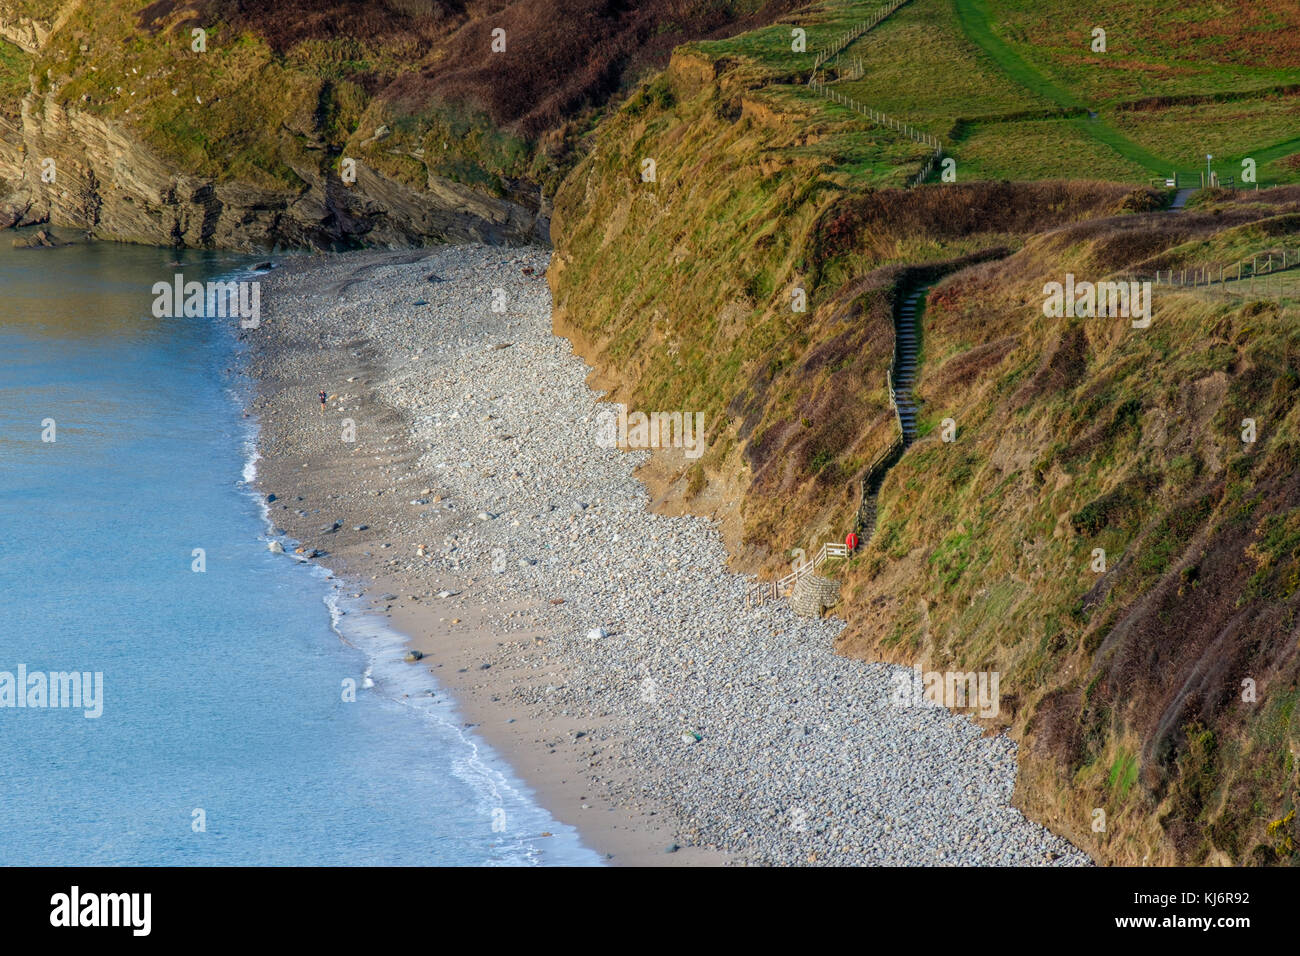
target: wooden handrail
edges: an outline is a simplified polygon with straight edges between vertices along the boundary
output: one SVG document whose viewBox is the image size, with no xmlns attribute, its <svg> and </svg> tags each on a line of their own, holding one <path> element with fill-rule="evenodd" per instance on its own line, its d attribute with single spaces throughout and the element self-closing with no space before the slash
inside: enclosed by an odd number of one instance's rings
<svg viewBox="0 0 1300 956">
<path fill-rule="evenodd" d="M 775 599 L 789 586 L 793 585 L 799 578 L 815 570 L 832 557 L 847 557 L 849 553 L 847 544 L 840 542 L 825 542 L 812 559 L 804 562 L 787 575 L 773 582 L 759 582 L 750 586 L 746 599 L 751 603 L 763 603 L 768 597 Z"/>
<path fill-rule="evenodd" d="M 898 355 L 897 338 L 894 351 L 886 375 L 886 388 L 897 431 L 892 441 L 874 457 L 864 473 L 860 487 L 859 504 L 854 516 L 856 533 L 860 523 L 862 504 L 866 499 L 868 486 L 889 459 L 905 449 L 905 432 L 893 385 L 893 376 Z M 750 586 L 747 592 L 747 602 L 762 604 L 769 598 L 774 599 L 801 577 L 817 568 L 830 557 L 847 557 L 849 553 L 847 544 L 839 542 L 825 542 L 812 559 L 793 569 L 790 573 L 775 581 L 757 582 Z"/>
</svg>

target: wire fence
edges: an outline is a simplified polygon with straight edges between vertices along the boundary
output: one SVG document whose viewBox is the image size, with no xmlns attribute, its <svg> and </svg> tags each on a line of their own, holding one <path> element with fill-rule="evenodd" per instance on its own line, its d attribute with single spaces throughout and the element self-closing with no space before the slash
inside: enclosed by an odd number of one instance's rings
<svg viewBox="0 0 1300 956">
<path fill-rule="evenodd" d="M 1211 289 L 1244 296 L 1260 294 L 1280 296 L 1285 293 L 1300 290 L 1300 272 L 1294 272 L 1300 265 L 1300 248 L 1274 248 L 1231 263 L 1208 264 L 1180 269 L 1156 270 L 1153 280 L 1156 286 Z M 1283 272 L 1293 273 L 1284 277 Z"/>
<path fill-rule="evenodd" d="M 870 30 L 895 11 L 906 4 L 910 0 L 895 0 L 882 6 L 873 14 L 833 40 L 831 44 L 815 56 L 812 70 L 814 74 L 825 63 Z"/>
<path fill-rule="evenodd" d="M 909 188 L 925 181 L 943 157 L 942 143 L 938 138 L 896 118 L 879 111 L 856 99 L 830 87 L 823 74 L 819 79 L 818 72 L 822 66 L 833 59 L 837 60 L 842 51 L 908 2 L 910 0 L 895 0 L 878 8 L 874 14 L 840 35 L 827 47 L 816 54 L 807 85 L 832 101 L 848 107 L 876 124 L 892 129 L 933 150 L 918 172 L 906 181 Z M 849 76 L 838 74 L 837 78 L 860 79 L 865 73 L 865 64 L 861 57 L 855 57 Z"/>
<path fill-rule="evenodd" d="M 880 126 L 892 129 L 933 150 L 918 172 L 909 178 L 908 185 L 914 186 L 924 181 L 943 157 L 943 145 L 938 138 L 903 121 L 873 108 L 851 96 L 834 89 L 824 80 L 819 80 L 814 76 L 809 82 L 809 86 L 832 102 L 843 105 Z"/>
</svg>

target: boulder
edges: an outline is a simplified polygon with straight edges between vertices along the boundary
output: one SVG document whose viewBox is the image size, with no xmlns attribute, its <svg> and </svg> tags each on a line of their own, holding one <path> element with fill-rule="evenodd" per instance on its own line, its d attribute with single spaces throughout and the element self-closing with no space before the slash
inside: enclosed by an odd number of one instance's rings
<svg viewBox="0 0 1300 956">
<path fill-rule="evenodd" d="M 13 243 L 14 248 L 55 248 L 70 245 L 70 243 L 62 241 L 46 230 L 42 229 L 28 237 L 15 239 Z"/>
</svg>

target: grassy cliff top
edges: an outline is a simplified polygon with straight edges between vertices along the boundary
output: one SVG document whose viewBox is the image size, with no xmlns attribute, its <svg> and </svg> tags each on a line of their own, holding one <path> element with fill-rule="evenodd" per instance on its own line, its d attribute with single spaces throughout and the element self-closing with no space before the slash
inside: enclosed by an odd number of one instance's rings
<svg viewBox="0 0 1300 956">
<path fill-rule="evenodd" d="M 1174 6 L 1154 0 L 1102 0 L 1083 11 L 1073 4 L 1019 0 L 911 0 L 866 34 L 845 45 L 820 71 L 836 91 L 941 138 L 962 179 L 1100 178 L 1138 182 L 1179 172 L 1190 179 L 1200 176 L 1208 152 L 1220 177 L 1240 176 L 1242 159 L 1254 158 L 1260 182 L 1300 182 L 1300 140 L 1294 118 L 1300 106 L 1300 47 L 1293 39 L 1300 26 L 1300 9 L 1291 3 L 1196 2 Z M 775 84 L 802 82 L 811 72 L 814 52 L 830 47 L 878 5 L 826 0 L 783 18 L 783 23 L 720 41 L 691 44 L 690 49 L 719 62 L 743 61 Z M 791 51 L 791 25 L 806 29 L 808 54 Z"/>
<path fill-rule="evenodd" d="M 1017 58 L 993 54 L 966 30 L 961 0 L 914 0 L 857 41 L 868 69 L 831 83 L 873 97 L 871 106 L 946 136 L 958 180 L 902 189 L 927 155 L 925 147 L 808 90 L 809 60 L 789 49 L 792 24 L 807 29 L 811 51 L 861 18 L 862 6 L 830 2 L 801 11 L 788 23 L 679 49 L 665 75 L 647 84 L 596 130 L 591 149 L 558 191 L 554 224 L 556 324 L 595 368 L 595 383 L 636 410 L 704 411 L 709 449 L 699 461 L 661 465 L 660 490 L 720 519 L 738 566 L 771 578 L 787 572 L 794 548 L 809 554 L 852 529 L 863 476 L 895 433 L 884 377 L 894 351 L 893 312 L 904 289 L 932 282 L 920 325 L 919 440 L 883 478 L 876 534 L 856 558 L 828 570 L 843 581 L 844 651 L 962 671 L 999 670 L 1004 681 L 1001 725 L 1023 742 L 1022 803 L 1100 858 L 1117 862 L 1294 862 L 1295 753 L 1300 752 L 1297 534 L 1300 373 L 1298 187 L 1206 192 L 1180 214 L 1161 211 L 1170 194 L 1147 183 L 1202 136 L 1236 137 L 1218 152 L 1257 155 L 1262 179 L 1288 180 L 1292 100 L 1266 50 L 1205 60 L 1195 102 L 1181 92 L 1187 74 L 1152 80 L 1158 43 L 1124 46 L 1125 81 L 1075 85 L 1061 65 L 1074 40 L 1062 33 L 1059 55 L 1035 46 L 999 16 L 988 31 Z M 1223 269 L 1288 249 L 1288 270 L 1269 284 L 1154 291 L 1154 324 L 1142 331 L 1121 320 L 1050 318 L 1042 310 L 1046 283 Z M 1201 42 L 1189 26 L 1170 56 L 1191 69 Z M 1178 18 L 1153 11 L 1135 24 L 1156 36 Z M 917 50 L 948 67 L 918 72 Z M 946 418 L 956 424 L 956 442 L 941 441 Z M 1091 830 L 1097 808 L 1106 811 L 1107 830 Z M 1226 30 L 1234 4 L 1214 22 Z"/>
</svg>

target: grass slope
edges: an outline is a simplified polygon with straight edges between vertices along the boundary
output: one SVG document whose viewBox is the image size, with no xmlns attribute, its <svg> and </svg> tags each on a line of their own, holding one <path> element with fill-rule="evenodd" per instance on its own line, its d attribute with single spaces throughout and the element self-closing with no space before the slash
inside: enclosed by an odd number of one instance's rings
<svg viewBox="0 0 1300 956">
<path fill-rule="evenodd" d="M 293 191 L 303 186 L 295 168 L 330 169 L 345 154 L 421 189 L 433 174 L 535 205 L 540 185 L 552 191 L 607 101 L 665 62 L 673 45 L 695 38 L 721 35 L 768 22 L 794 0 L 745 0 L 697 7 L 658 0 L 625 10 L 594 0 L 420 0 L 377 0 L 362 4 L 333 0 L 272 0 L 256 3 L 209 0 L 88 0 L 53 5 L 0 0 L 0 18 L 16 17 L 38 7 L 44 23 L 60 25 L 32 64 L 40 95 L 52 91 L 60 104 L 123 122 L 180 169 L 216 180 Z M 11 110 L 27 88 L 0 62 L 0 97 Z M 207 52 L 192 50 L 192 31 L 206 30 Z M 493 52 L 493 29 L 506 30 L 505 52 Z"/>
<path fill-rule="evenodd" d="M 595 132 L 591 150 L 557 194 L 552 282 L 558 332 L 570 336 L 615 398 L 641 410 L 703 410 L 709 451 L 668 480 L 681 497 L 707 503 L 730 491 L 741 503 L 723 522 L 738 565 L 772 575 L 787 569 L 791 548 L 813 549 L 850 528 L 863 469 L 893 436 L 884 376 L 893 347 L 890 313 L 901 284 L 938 279 L 923 316 L 925 352 L 918 389 L 922 438 L 884 480 L 876 538 L 835 572 L 845 583 L 846 653 L 924 662 L 928 669 L 999 670 L 1003 675 L 1004 725 L 1025 743 L 1022 801 L 1038 816 L 1108 861 L 1293 861 L 1278 826 L 1296 802 L 1291 751 L 1300 745 L 1294 709 L 1300 596 L 1294 555 L 1300 484 L 1293 477 L 1300 416 L 1300 348 L 1293 304 L 1158 292 L 1155 325 L 1141 335 L 1125 323 L 1043 319 L 1042 284 L 1070 272 L 1089 278 L 1218 262 L 1271 249 L 1297 231 L 1295 190 L 1211 195 L 1185 214 L 1154 213 L 1155 192 L 1099 183 L 964 183 L 891 190 L 881 167 L 904 159 L 909 146 L 808 95 L 783 47 L 789 30 L 776 27 L 723 42 L 694 44 Z M 879 44 L 923 25 L 935 9 L 921 1 L 858 42 Z M 1040 131 L 1061 120 L 1023 117 L 989 124 Z M 1251 709 L 1235 705 L 1246 677 L 1264 689 Z M 1247 416 L 1262 424 L 1259 441 L 1245 448 L 1238 433 Z M 938 423 L 951 416 L 959 425 L 958 443 L 940 442 Z M 1094 547 L 1107 550 L 1107 573 L 1089 570 Z M 1093 809 L 1107 809 L 1108 831 L 1090 831 Z M 656 160 L 657 180 L 640 180 L 642 159 Z M 792 310 L 795 289 L 808 292 L 808 312 Z M 1025 109 L 1023 89 L 1006 85 L 1010 103 Z"/>
<path fill-rule="evenodd" d="M 1296 805 L 1292 751 L 1300 744 L 1300 720 L 1295 719 L 1300 599 L 1300 486 L 1293 471 L 1300 435 L 1300 335 L 1295 302 L 1216 300 L 1201 294 L 1158 292 L 1152 329 L 1134 330 L 1121 320 L 1043 319 L 1041 285 L 1070 271 L 1093 278 L 1159 259 L 1269 248 L 1279 237 L 1268 224 L 1295 202 L 1281 196 L 1267 206 L 1210 205 L 1194 213 L 1105 219 L 1043 234 L 1007 259 L 962 273 L 933 290 L 926 321 L 928 355 L 918 386 L 926 421 L 954 418 L 959 440 L 920 442 L 885 480 L 878 538 L 844 573 L 852 607 L 873 609 L 851 617 L 844 650 L 922 659 L 930 669 L 998 669 L 1011 696 L 1006 721 L 1026 742 L 1021 796 L 1033 810 L 1102 857 L 1117 862 L 1295 862 L 1267 827 Z M 1089 824 L 1097 807 L 1106 811 L 1108 829 L 1095 834 Z M 1253 444 L 1240 439 L 1246 417 L 1262 429 Z M 1243 680 L 1269 691 L 1243 702 Z M 1105 573 L 1093 570 L 1096 547 L 1106 553 Z"/>
</svg>

